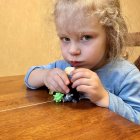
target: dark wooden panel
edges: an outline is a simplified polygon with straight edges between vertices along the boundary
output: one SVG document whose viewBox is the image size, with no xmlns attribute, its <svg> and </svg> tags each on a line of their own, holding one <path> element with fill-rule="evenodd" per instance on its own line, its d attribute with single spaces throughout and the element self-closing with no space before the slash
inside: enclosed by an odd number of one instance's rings
<svg viewBox="0 0 140 140">
<path fill-rule="evenodd" d="M 138 47 L 139 46 L 140 48 L 140 32 L 135 32 L 133 33 L 128 33 L 126 43 L 125 45 L 128 47 L 133 47 L 137 46 Z M 140 55 L 138 55 L 138 57 L 134 62 L 134 63 L 139 70 L 140 70 Z M 129 57 L 129 55 L 127 51 L 124 57 L 124 58 L 128 59 Z"/>
<path fill-rule="evenodd" d="M 126 46 L 140 46 L 140 32 L 136 32 L 132 33 L 128 33 L 126 42 Z"/>
<path fill-rule="evenodd" d="M 139 70 L 140 70 L 140 55 L 134 63 L 136 65 Z"/>
</svg>

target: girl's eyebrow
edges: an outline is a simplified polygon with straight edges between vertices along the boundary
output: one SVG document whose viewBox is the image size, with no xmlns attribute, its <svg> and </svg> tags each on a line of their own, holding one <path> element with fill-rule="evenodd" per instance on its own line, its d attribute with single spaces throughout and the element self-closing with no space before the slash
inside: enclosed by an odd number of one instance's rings
<svg viewBox="0 0 140 140">
<path fill-rule="evenodd" d="M 69 36 L 67 34 L 63 34 L 57 33 L 57 36 L 61 37 L 65 36 Z"/>
<path fill-rule="evenodd" d="M 78 32 L 78 31 L 73 33 L 82 35 L 86 34 L 97 34 L 97 32 L 95 31 L 82 31 Z M 62 33 L 57 33 L 58 36 L 68 36 L 70 34 L 64 33 L 66 34 Z"/>
<path fill-rule="evenodd" d="M 67 32 L 63 33 L 65 32 L 60 33 L 62 32 L 58 32 L 57 35 L 59 37 L 67 37 L 72 34 L 76 34 L 75 35 L 77 34 L 77 36 L 81 36 L 79 37 L 86 35 L 96 35 L 99 33 L 97 31 L 89 30 L 85 30 L 81 31 L 74 31 L 73 33 Z"/>
<path fill-rule="evenodd" d="M 83 35 L 90 35 L 97 34 L 97 32 L 93 31 L 88 31 L 86 32 L 80 32 L 81 37 Z"/>
</svg>

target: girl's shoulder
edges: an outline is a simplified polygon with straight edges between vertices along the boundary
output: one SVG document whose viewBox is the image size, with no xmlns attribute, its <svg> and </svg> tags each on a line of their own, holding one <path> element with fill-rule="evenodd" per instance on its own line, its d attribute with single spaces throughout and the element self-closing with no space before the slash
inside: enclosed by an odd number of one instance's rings
<svg viewBox="0 0 140 140">
<path fill-rule="evenodd" d="M 133 70 L 135 70 L 139 71 L 135 65 L 129 61 L 122 58 L 120 58 L 116 60 L 109 63 L 107 67 L 110 67 L 112 70 L 121 72 L 122 73 L 128 73 Z"/>
<path fill-rule="evenodd" d="M 101 74 L 100 75 L 104 74 L 109 76 L 109 75 L 113 77 L 115 76 L 116 78 L 116 76 L 119 77 L 123 77 L 129 74 L 129 73 L 133 74 L 131 73 L 136 74 L 136 72 L 139 76 L 140 74 L 140 73 L 137 67 L 132 63 L 122 58 L 119 58 L 115 60 L 110 62 L 101 68 L 102 69 L 97 70 L 97 73 Z"/>
<path fill-rule="evenodd" d="M 140 72 L 135 65 L 128 61 L 123 59 L 118 59 L 115 61 L 113 61 L 107 64 L 101 68 L 102 69 L 97 70 L 97 73 L 103 84 L 106 88 L 107 89 L 111 92 L 114 93 L 119 93 L 121 89 L 125 85 L 132 85 L 134 86 L 132 83 L 135 83 L 135 87 L 137 85 L 139 85 L 140 83 Z"/>
</svg>

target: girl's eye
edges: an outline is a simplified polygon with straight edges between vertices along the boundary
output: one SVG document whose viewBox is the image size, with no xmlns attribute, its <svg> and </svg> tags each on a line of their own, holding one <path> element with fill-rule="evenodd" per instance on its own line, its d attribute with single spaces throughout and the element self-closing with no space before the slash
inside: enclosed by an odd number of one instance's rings
<svg viewBox="0 0 140 140">
<path fill-rule="evenodd" d="M 84 35 L 81 40 L 86 41 L 87 41 L 93 38 L 92 36 L 88 35 Z"/>
<path fill-rule="evenodd" d="M 71 40 L 69 38 L 65 37 L 61 37 L 60 40 L 64 42 L 69 42 Z"/>
</svg>

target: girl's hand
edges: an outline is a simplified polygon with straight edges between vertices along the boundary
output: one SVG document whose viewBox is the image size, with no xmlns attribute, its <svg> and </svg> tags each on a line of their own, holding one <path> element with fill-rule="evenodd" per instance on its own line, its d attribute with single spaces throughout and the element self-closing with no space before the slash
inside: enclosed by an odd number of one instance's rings
<svg viewBox="0 0 140 140">
<path fill-rule="evenodd" d="M 73 83 L 72 86 L 72 87 L 77 89 L 77 91 L 82 92 L 94 103 L 99 106 L 106 107 L 110 106 L 109 105 L 109 97 L 107 92 L 104 88 L 97 74 L 94 72 L 88 69 L 84 68 L 79 68 L 72 71 L 72 77 L 71 82 Z"/>
<path fill-rule="evenodd" d="M 46 71 L 44 77 L 43 81 L 44 83 L 50 90 L 59 92 L 64 93 L 68 93 L 69 91 L 69 89 L 67 85 L 69 85 L 70 82 L 68 78 L 66 73 L 64 73 L 66 72 L 58 68 L 53 68 L 55 69 L 48 70 Z"/>
</svg>

